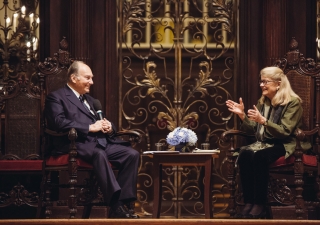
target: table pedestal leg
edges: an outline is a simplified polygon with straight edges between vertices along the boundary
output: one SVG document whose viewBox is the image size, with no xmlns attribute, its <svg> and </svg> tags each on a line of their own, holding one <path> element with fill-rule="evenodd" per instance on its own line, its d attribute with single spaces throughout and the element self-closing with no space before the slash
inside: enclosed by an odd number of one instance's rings
<svg viewBox="0 0 320 225">
<path fill-rule="evenodd" d="M 160 216 L 161 205 L 162 185 L 162 165 L 157 162 L 154 161 L 154 169 L 153 173 L 154 181 L 154 194 L 153 209 L 153 213 L 152 217 L 155 218 L 159 218 Z"/>
<path fill-rule="evenodd" d="M 213 162 L 212 157 L 205 162 L 205 176 L 204 195 L 204 199 L 205 217 L 206 219 L 213 218 L 212 207 L 212 199 L 211 186 L 212 184 L 211 180 L 212 166 Z"/>
</svg>

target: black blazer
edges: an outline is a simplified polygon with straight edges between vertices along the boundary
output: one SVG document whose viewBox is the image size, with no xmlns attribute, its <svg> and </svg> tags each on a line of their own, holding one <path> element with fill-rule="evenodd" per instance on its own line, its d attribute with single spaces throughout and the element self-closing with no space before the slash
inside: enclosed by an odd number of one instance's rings
<svg viewBox="0 0 320 225">
<path fill-rule="evenodd" d="M 93 133 L 89 131 L 89 125 L 94 123 L 99 118 L 93 107 L 94 98 L 87 94 L 84 95 L 88 103 L 95 113 L 95 115 L 89 112 L 67 85 L 64 87 L 51 93 L 47 96 L 45 104 L 45 115 L 48 129 L 58 132 L 64 132 L 68 131 L 72 128 L 75 128 L 78 136 L 76 142 L 77 149 L 85 148 L 88 149 L 94 148 L 97 144 L 97 138 L 106 138 L 108 144 L 116 144 L 131 145 L 128 142 L 118 139 L 100 132 Z M 69 141 L 67 137 L 51 137 L 49 141 L 51 147 L 46 154 L 50 153 L 51 155 L 64 154 L 68 153 L 69 149 Z M 115 133 L 117 130 L 112 122 L 112 127 Z"/>
</svg>

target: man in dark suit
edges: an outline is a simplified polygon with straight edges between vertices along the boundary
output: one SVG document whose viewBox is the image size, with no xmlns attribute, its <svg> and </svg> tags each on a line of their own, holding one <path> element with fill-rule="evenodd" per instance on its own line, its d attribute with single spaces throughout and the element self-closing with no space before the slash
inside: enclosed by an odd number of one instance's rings
<svg viewBox="0 0 320 225">
<path fill-rule="evenodd" d="M 93 103 L 95 99 L 88 95 L 91 85 L 93 85 L 93 75 L 91 69 L 84 63 L 80 61 L 75 61 L 70 67 L 68 71 L 68 81 L 65 87 L 51 93 L 47 96 L 45 106 L 45 113 L 49 129 L 52 129 L 58 132 L 69 130 L 71 128 L 75 128 L 78 135 L 76 142 L 77 151 L 79 157 L 92 164 L 101 190 L 104 196 L 105 201 L 110 207 L 109 217 L 114 218 L 135 218 L 136 216 L 124 206 L 129 206 L 132 201 L 136 200 L 136 192 L 137 174 L 139 159 L 139 153 L 130 147 L 126 142 L 113 138 L 116 129 L 113 124 L 106 119 L 100 120 L 93 107 Z M 53 141 L 54 147 L 51 154 L 66 154 L 68 151 L 69 140 L 58 138 Z M 118 178 L 116 178 L 109 163 L 119 168 Z"/>
</svg>

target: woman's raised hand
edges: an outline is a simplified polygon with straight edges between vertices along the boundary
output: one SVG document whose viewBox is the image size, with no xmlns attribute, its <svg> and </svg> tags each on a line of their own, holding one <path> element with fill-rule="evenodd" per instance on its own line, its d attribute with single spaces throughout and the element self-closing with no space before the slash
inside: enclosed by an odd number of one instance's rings
<svg viewBox="0 0 320 225">
<path fill-rule="evenodd" d="M 236 114 L 243 120 L 245 116 L 244 107 L 244 106 L 241 96 L 239 99 L 239 103 L 237 103 L 231 100 L 227 100 L 226 103 L 227 106 L 229 111 L 230 111 Z"/>
<path fill-rule="evenodd" d="M 255 105 L 253 105 L 253 109 L 249 109 L 248 112 L 248 116 L 250 120 L 257 122 L 261 124 L 263 124 L 266 120 L 266 118 L 262 116 L 258 109 L 257 109 Z"/>
</svg>

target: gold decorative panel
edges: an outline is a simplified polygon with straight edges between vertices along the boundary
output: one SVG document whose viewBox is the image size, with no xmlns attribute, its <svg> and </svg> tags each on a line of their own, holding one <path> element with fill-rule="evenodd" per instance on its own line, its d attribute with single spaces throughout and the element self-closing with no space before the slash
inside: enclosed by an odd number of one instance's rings
<svg viewBox="0 0 320 225">
<path fill-rule="evenodd" d="M 233 96 L 233 86 L 235 45 L 237 0 L 125 0 L 118 2 L 118 17 L 119 75 L 120 83 L 119 94 L 121 99 L 119 124 L 121 129 L 133 129 L 139 132 L 144 136 L 144 140 L 137 148 L 140 152 L 154 150 L 156 143 L 162 142 L 166 149 L 173 148 L 166 143 L 166 135 L 178 126 L 192 129 L 198 136 L 197 148 L 204 142 L 209 142 L 211 148 L 221 148 L 220 159 L 215 162 L 214 183 L 214 192 L 211 197 L 215 207 L 214 214 L 223 217 L 226 207 L 227 197 L 224 163 L 225 153 L 220 143 L 220 134 L 232 126 L 232 115 L 225 106 L 225 101 Z M 198 167 L 165 167 L 164 171 L 162 215 L 175 216 L 203 216 L 203 210 L 203 194 L 203 170 Z M 152 212 L 152 186 L 153 180 L 150 174 L 153 165 L 142 155 L 139 171 L 138 202 L 141 211 L 148 215 Z"/>
</svg>

